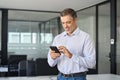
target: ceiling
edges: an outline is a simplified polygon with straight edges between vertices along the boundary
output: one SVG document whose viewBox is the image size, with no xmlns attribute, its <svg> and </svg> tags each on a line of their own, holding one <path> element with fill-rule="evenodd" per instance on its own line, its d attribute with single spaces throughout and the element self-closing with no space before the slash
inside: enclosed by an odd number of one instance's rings
<svg viewBox="0 0 120 80">
<path fill-rule="evenodd" d="M 39 21 L 46 21 L 56 17 L 60 15 L 59 14 L 58 11 L 59 12 L 65 8 L 72 8 L 76 10 L 76 11 L 84 8 L 89 7 L 96 4 L 100 3 L 104 1 L 107 1 L 105 0 L 69 0 L 71 1 L 65 0 L 0 0 L 0 8 L 15 9 L 29 10 L 44 11 L 49 11 L 46 13 L 47 12 L 40 12 L 38 13 L 34 12 L 18 11 L 9 11 L 9 20 L 16 20 L 14 19 L 21 20 L 26 20 L 30 21 L 28 20 Z M 50 12 L 51 11 L 52 12 L 56 12 L 58 13 L 47 13 Z"/>
<path fill-rule="evenodd" d="M 104 1 L 108 1 L 106 0 L 0 0 L 0 8 L 5 8 L 16 9 L 35 10 L 51 11 L 58 11 L 58 12 L 64 9 L 65 8 L 72 8 L 76 10 L 76 11 L 90 6 L 100 3 Z"/>
</svg>

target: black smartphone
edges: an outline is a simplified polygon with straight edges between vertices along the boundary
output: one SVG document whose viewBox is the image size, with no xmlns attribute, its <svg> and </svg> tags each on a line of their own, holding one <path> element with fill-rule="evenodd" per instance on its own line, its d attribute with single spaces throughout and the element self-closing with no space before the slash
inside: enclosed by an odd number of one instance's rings
<svg viewBox="0 0 120 80">
<path fill-rule="evenodd" d="M 56 46 L 50 46 L 50 49 L 55 51 L 55 53 L 60 53 L 60 52 Z"/>
</svg>

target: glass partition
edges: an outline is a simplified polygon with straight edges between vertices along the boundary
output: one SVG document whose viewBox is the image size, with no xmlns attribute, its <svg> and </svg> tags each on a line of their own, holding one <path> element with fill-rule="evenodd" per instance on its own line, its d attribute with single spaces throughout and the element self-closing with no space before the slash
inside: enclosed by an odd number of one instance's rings
<svg viewBox="0 0 120 80">
<path fill-rule="evenodd" d="M 2 17 L 2 13 L 0 9 L 0 65 L 1 63 L 1 25 Z"/>
<path fill-rule="evenodd" d="M 93 7 L 80 11 L 77 12 L 78 16 L 78 22 L 77 26 L 82 30 L 88 33 L 88 35 L 89 33 L 92 39 L 93 39 L 94 43 L 96 43 L 96 12 L 95 7 Z M 93 73 L 91 74 L 96 73 L 98 72 L 96 72 L 96 68 L 95 66 L 94 70 L 90 71 L 89 69 L 90 72 L 87 73 Z M 97 44 L 95 44 L 95 45 L 96 45 Z"/>
<path fill-rule="evenodd" d="M 9 10 L 8 15 L 8 56 L 11 55 L 27 55 L 28 60 L 29 59 L 44 58 L 48 57 L 47 56 L 47 54 L 52 41 L 56 34 L 57 35 L 58 33 L 58 27 L 57 18 L 59 15 L 59 13 L 55 13 L 41 12 L 24 11 L 21 11 Z"/>
<path fill-rule="evenodd" d="M 99 13 L 98 18 L 99 19 L 98 22 L 98 48 L 99 46 L 98 53 L 99 53 L 98 58 L 98 73 L 110 73 L 110 61 L 108 60 L 110 60 L 109 56 L 110 50 L 110 5 L 108 2 L 107 4 L 101 5 L 100 5 L 98 9 L 99 9 Z"/>
<path fill-rule="evenodd" d="M 95 14 L 96 16 L 95 7 L 91 7 L 91 8 L 86 9 L 82 11 L 80 11 L 76 14 L 78 14 L 78 27 L 82 30 L 90 34 L 94 41 L 95 43 L 96 39 L 96 33 L 95 35 L 96 31 L 96 24 L 95 26 L 96 22 L 96 18 Z"/>
<path fill-rule="evenodd" d="M 1 50 L 1 25 L 2 17 L 2 13 L 0 9 L 0 52 Z"/>
<path fill-rule="evenodd" d="M 116 69 L 118 75 L 119 74 L 120 76 L 120 9 L 119 11 L 120 5 L 120 0 L 117 0 L 117 44 L 116 42 L 117 46 L 117 50 L 116 48 L 117 52 L 116 50 L 117 54 L 116 56 L 117 60 L 116 59 L 117 63 L 116 61 L 117 66 L 117 71 Z"/>
</svg>

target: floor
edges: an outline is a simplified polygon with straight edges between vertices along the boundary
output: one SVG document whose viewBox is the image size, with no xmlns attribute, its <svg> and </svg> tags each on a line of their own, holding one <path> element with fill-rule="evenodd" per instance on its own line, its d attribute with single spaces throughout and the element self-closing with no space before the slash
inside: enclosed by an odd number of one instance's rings
<svg viewBox="0 0 120 80">
<path fill-rule="evenodd" d="M 56 76 L 37 76 L 35 77 L 0 77 L 0 80 L 56 80 Z M 120 80 L 120 75 L 108 74 L 98 74 L 94 75 L 87 75 L 87 80 Z"/>
</svg>

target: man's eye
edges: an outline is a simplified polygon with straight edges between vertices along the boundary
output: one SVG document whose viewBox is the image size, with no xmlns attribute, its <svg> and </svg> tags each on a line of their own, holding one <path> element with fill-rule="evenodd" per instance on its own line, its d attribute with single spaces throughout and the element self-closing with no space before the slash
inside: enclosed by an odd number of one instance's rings
<svg viewBox="0 0 120 80">
<path fill-rule="evenodd" d="M 64 24 L 66 23 L 61 23 Z"/>
<path fill-rule="evenodd" d="M 70 24 L 71 22 L 72 21 L 68 21 L 66 22 L 62 22 L 62 24 Z"/>
<path fill-rule="evenodd" d="M 66 23 L 70 24 L 72 22 L 70 21 L 66 22 Z"/>
</svg>

